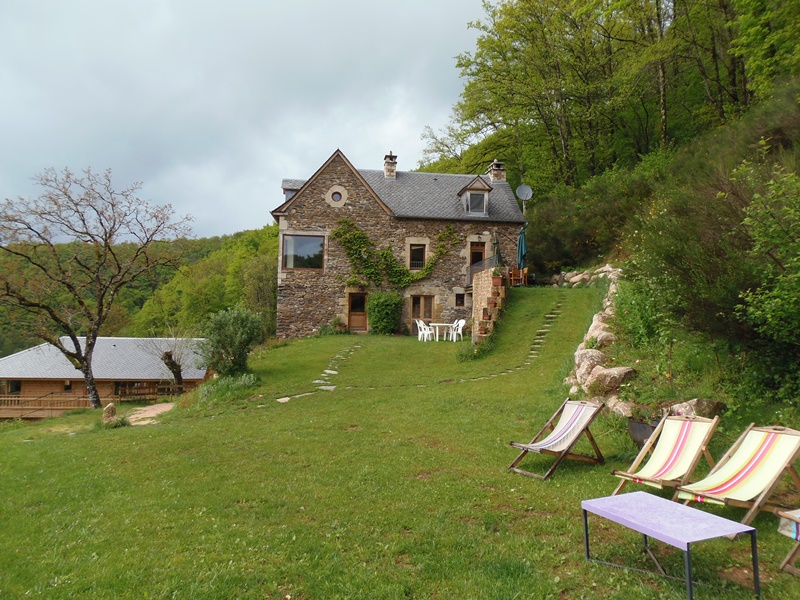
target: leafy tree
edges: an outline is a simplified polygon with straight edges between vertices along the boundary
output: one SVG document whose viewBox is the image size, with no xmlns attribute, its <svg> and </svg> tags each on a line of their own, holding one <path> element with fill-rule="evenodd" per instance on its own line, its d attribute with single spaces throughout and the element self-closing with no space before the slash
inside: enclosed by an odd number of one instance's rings
<svg viewBox="0 0 800 600">
<path fill-rule="evenodd" d="M 91 405 L 99 408 L 101 404 L 92 369 L 92 359 L 96 340 L 122 290 L 160 267 L 176 265 L 180 256 L 168 251 L 167 241 L 190 233 L 187 216 L 174 221 L 172 206 L 152 206 L 137 196 L 140 185 L 134 184 L 119 191 L 113 187 L 110 169 L 98 174 L 87 168 L 80 177 L 65 168 L 60 174 L 52 168 L 33 178 L 45 190 L 38 198 L 6 200 L 0 205 L 0 301 L 26 317 L 34 335 L 58 348 L 71 363 L 83 373 Z"/>
<path fill-rule="evenodd" d="M 800 3 L 794 1 L 776 0 L 732 0 L 738 14 L 735 20 L 736 37 L 734 41 L 734 51 L 743 60 L 755 94 L 762 99 L 768 98 L 775 88 L 775 82 L 800 75 L 800 47 L 797 42 L 800 37 Z"/>
<path fill-rule="evenodd" d="M 221 376 L 228 376 L 240 374 L 247 371 L 247 358 L 250 351 L 257 343 L 263 340 L 261 317 L 239 306 L 220 311 L 209 318 L 204 329 L 205 338 L 200 347 L 200 353 L 208 366 Z"/>
</svg>

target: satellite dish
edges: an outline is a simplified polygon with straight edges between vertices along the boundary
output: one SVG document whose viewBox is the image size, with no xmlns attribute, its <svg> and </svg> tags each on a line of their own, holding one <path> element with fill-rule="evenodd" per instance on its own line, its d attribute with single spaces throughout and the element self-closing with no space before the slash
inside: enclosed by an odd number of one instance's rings
<svg viewBox="0 0 800 600">
<path fill-rule="evenodd" d="M 529 200 L 532 196 L 532 189 L 527 185 L 522 184 L 518 187 L 515 192 L 518 198 L 524 201 Z"/>
</svg>

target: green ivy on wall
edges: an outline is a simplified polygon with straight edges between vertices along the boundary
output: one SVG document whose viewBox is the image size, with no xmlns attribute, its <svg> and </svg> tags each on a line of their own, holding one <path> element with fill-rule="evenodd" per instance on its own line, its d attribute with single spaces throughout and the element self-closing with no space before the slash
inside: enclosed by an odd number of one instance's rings
<svg viewBox="0 0 800 600">
<path fill-rule="evenodd" d="M 341 219 L 337 222 L 338 226 L 331 234 L 342 246 L 351 265 L 351 271 L 346 281 L 347 285 L 365 288 L 371 284 L 379 288 L 387 285 L 394 289 L 401 289 L 430 276 L 439 260 L 459 241 L 452 224 L 448 225 L 443 232 L 437 235 L 435 248 L 424 267 L 417 271 L 412 271 L 400 263 L 388 247 L 379 250 L 374 243 L 359 226 L 347 219 Z"/>
</svg>

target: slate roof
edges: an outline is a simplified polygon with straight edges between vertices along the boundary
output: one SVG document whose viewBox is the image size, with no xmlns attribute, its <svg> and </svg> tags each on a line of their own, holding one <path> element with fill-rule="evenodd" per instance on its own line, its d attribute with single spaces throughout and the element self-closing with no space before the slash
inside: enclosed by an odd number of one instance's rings
<svg viewBox="0 0 800 600">
<path fill-rule="evenodd" d="M 471 174 L 444 174 L 397 171 L 395 180 L 385 178 L 383 170 L 361 170 L 357 171 L 381 200 L 386 204 L 396 217 L 405 218 L 456 220 L 463 221 L 524 223 L 524 218 L 510 185 L 506 182 L 492 182 L 488 176 L 479 176 L 492 188 L 489 194 L 489 215 L 473 215 L 466 213 L 462 198 L 457 194 L 476 179 L 477 175 Z M 282 184 L 284 191 L 295 192 L 307 181 L 298 179 L 283 179 Z"/>
<path fill-rule="evenodd" d="M 160 359 L 160 354 L 176 341 L 171 338 L 133 338 L 99 337 L 96 343 L 92 363 L 94 376 L 96 380 L 153 381 L 172 379 L 172 375 Z M 83 379 L 83 374 L 70 363 L 63 354 L 52 345 L 45 343 L 0 359 L 0 379 Z M 195 366 L 199 363 L 198 345 L 201 340 L 197 338 L 186 338 L 187 357 L 183 360 L 183 380 L 201 380 L 205 378 L 207 368 Z M 60 340 L 69 348 L 73 347 L 70 339 L 65 337 Z M 84 345 L 86 338 L 79 338 L 79 344 Z"/>
</svg>

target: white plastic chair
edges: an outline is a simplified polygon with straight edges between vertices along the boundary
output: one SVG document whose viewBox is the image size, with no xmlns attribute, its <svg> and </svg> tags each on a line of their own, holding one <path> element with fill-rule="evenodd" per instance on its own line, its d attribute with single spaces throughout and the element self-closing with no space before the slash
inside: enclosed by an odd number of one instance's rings
<svg viewBox="0 0 800 600">
<path fill-rule="evenodd" d="M 456 321 L 451 329 L 451 338 L 453 342 L 457 341 L 457 337 L 463 340 L 463 328 L 466 323 L 466 319 L 460 319 Z"/>
<path fill-rule="evenodd" d="M 427 325 L 421 320 L 417 319 L 416 321 L 418 330 L 418 341 L 431 341 L 433 334 L 433 328 Z"/>
</svg>

